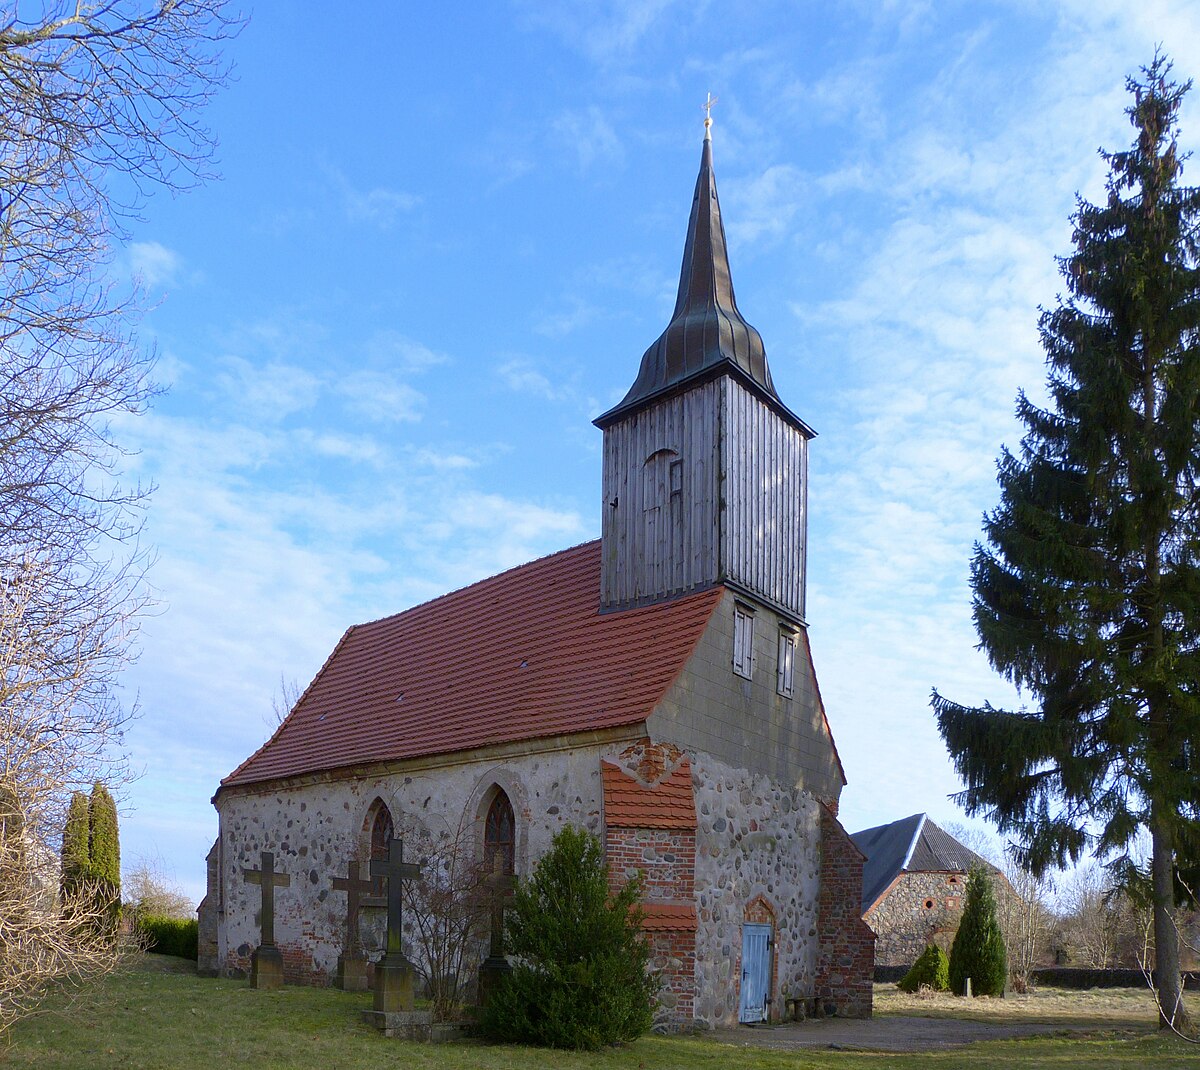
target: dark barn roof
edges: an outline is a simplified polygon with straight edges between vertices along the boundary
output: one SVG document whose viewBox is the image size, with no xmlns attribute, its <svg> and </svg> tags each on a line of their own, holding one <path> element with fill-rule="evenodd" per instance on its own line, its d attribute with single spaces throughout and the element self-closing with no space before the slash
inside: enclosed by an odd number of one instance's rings
<svg viewBox="0 0 1200 1070">
<path fill-rule="evenodd" d="M 600 542 L 593 541 L 518 567 L 390 617 L 350 628 L 273 737 L 222 782 L 222 788 L 538 738 L 634 725 L 646 718 L 685 666 L 723 593 L 720 587 L 659 604 L 607 614 L 599 614 Z"/>
<path fill-rule="evenodd" d="M 992 868 L 986 861 L 939 827 L 922 812 L 891 823 L 870 828 L 853 834 L 852 839 L 866 857 L 863 873 L 863 913 L 871 908 L 901 872 L 968 872 L 972 866 L 980 865 Z"/>
</svg>

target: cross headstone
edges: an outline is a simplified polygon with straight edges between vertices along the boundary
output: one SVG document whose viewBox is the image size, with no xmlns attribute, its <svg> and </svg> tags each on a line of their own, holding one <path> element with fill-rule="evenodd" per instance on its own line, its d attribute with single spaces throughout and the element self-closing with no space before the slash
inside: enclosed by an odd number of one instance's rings
<svg viewBox="0 0 1200 1070">
<path fill-rule="evenodd" d="M 387 918 L 387 937 L 385 954 L 375 968 L 374 1003 L 375 1012 L 381 1014 L 412 1011 L 413 1007 L 413 967 L 402 953 L 402 922 L 404 881 L 421 878 L 420 866 L 403 861 L 403 840 L 394 838 L 389 841 L 387 859 L 372 859 L 370 866 L 370 876 L 386 880 Z"/>
<path fill-rule="evenodd" d="M 489 954 L 493 958 L 500 958 L 504 957 L 503 940 L 504 924 L 507 902 L 511 898 L 514 881 L 513 876 L 505 871 L 505 863 L 501 852 L 495 851 L 492 871 L 486 879 L 491 906 Z"/>
<path fill-rule="evenodd" d="M 353 858 L 348 864 L 348 876 L 344 878 L 334 878 L 332 882 L 333 890 L 347 892 L 346 931 L 343 950 L 347 952 L 359 952 L 363 950 L 359 926 L 359 917 L 363 907 L 381 905 L 381 901 L 370 894 L 374 886 L 372 880 L 362 873 L 362 861 Z"/>
<path fill-rule="evenodd" d="M 385 956 L 399 955 L 402 959 L 402 922 L 404 881 L 421 878 L 420 866 L 403 861 L 403 839 L 394 838 L 389 841 L 387 858 L 370 860 L 370 877 L 386 879 L 387 933 Z"/>
<path fill-rule="evenodd" d="M 347 893 L 346 926 L 343 950 L 338 959 L 337 974 L 337 986 L 348 991 L 364 991 L 367 987 L 367 958 L 362 944 L 360 930 L 360 914 L 363 907 L 383 905 L 381 900 L 370 895 L 374 883 L 362 872 L 366 868 L 359 859 L 353 859 L 349 862 L 347 878 L 335 877 L 332 882 L 333 889 Z"/>
<path fill-rule="evenodd" d="M 274 856 L 273 852 L 261 851 L 259 869 L 245 868 L 243 874 L 245 883 L 257 884 L 261 888 L 260 943 L 251 956 L 251 986 L 258 988 L 276 988 L 283 984 L 283 969 L 282 956 L 275 944 L 274 931 L 274 888 L 290 886 L 290 876 L 285 873 L 276 873 L 274 866 Z"/>
<path fill-rule="evenodd" d="M 488 891 L 491 909 L 489 954 L 479 968 L 478 1003 L 484 1007 L 503 976 L 513 969 L 505 956 L 503 942 L 505 910 L 515 882 L 513 876 L 505 871 L 505 862 L 501 851 L 495 851 L 492 871 L 484 881 Z"/>
</svg>

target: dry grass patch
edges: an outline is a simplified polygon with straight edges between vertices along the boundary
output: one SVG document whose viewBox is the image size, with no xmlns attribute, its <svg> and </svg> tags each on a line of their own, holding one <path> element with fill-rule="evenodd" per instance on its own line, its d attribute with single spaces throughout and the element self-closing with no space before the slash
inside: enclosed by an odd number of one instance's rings
<svg viewBox="0 0 1200 1070">
<path fill-rule="evenodd" d="M 1075 990 L 1054 988 L 1039 988 L 1024 994 L 1011 994 L 1003 998 L 978 997 L 971 1000 L 943 993 L 909 994 L 902 992 L 893 984 L 875 985 L 875 1013 L 883 1015 L 909 1015 L 962 1018 L 983 1021 L 1021 1021 L 1112 1030 L 1153 1028 L 1157 1020 L 1157 1010 L 1152 992 L 1147 988 L 1126 988 Z M 1194 1021 L 1200 1020 L 1200 993 L 1188 992 L 1185 997 L 1187 1008 Z"/>
</svg>

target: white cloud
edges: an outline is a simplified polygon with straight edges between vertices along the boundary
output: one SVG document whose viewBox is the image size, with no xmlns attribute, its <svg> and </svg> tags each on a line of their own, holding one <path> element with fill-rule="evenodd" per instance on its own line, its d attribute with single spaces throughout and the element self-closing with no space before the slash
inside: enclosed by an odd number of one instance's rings
<svg viewBox="0 0 1200 1070">
<path fill-rule="evenodd" d="M 354 186 L 342 171 L 336 168 L 327 168 L 327 172 L 337 192 L 346 218 L 352 223 L 370 224 L 385 230 L 394 226 L 400 216 L 407 215 L 421 203 L 421 198 L 413 194 L 383 186 L 375 186 L 368 189 L 361 189 Z"/>
<path fill-rule="evenodd" d="M 372 335 L 367 344 L 367 352 L 373 363 L 403 372 L 422 372 L 436 366 L 448 363 L 450 359 L 447 355 L 433 350 L 421 343 L 393 330 L 379 331 Z"/>
<path fill-rule="evenodd" d="M 508 388 L 519 393 L 526 393 L 552 401 L 561 401 L 571 396 L 571 391 L 564 386 L 555 384 L 527 358 L 515 357 L 498 366 L 497 373 Z"/>
<path fill-rule="evenodd" d="M 336 390 L 345 400 L 347 409 L 370 419 L 381 422 L 414 422 L 421 419 L 421 412 L 426 400 L 424 395 L 395 375 L 383 372 L 361 371 L 337 377 Z"/>
<path fill-rule="evenodd" d="M 294 413 L 312 408 L 316 402 L 320 391 L 319 379 L 298 365 L 274 361 L 261 365 L 238 356 L 227 356 L 220 361 L 225 371 L 217 376 L 217 383 L 223 390 L 229 403 L 262 419 L 279 422 Z"/>
<path fill-rule="evenodd" d="M 157 290 L 162 287 L 175 285 L 178 281 L 183 268 L 183 258 L 176 252 L 155 241 L 133 242 L 127 247 L 131 274 L 150 290 Z"/>
<path fill-rule="evenodd" d="M 593 165 L 599 161 L 601 175 L 622 165 L 624 158 L 623 147 L 613 127 L 599 107 L 592 105 L 586 109 L 562 112 L 554 121 L 553 128 L 558 137 L 576 157 L 579 170 L 583 173 L 593 173 Z"/>
</svg>

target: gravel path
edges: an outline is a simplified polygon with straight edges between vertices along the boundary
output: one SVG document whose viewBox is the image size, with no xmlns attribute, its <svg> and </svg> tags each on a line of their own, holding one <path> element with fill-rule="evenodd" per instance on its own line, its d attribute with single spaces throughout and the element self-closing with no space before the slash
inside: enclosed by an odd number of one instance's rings
<svg viewBox="0 0 1200 1070">
<path fill-rule="evenodd" d="M 785 1050 L 811 1048 L 901 1052 L 935 1051 L 964 1046 L 978 1041 L 1089 1031 L 1095 1027 L 1065 1027 L 1061 1024 L 1023 1022 L 1005 1023 L 946 1018 L 898 1016 L 889 1015 L 862 1019 L 833 1018 L 775 1025 L 761 1025 L 718 1030 L 708 1035 L 715 1041 L 742 1047 L 760 1047 Z"/>
</svg>

